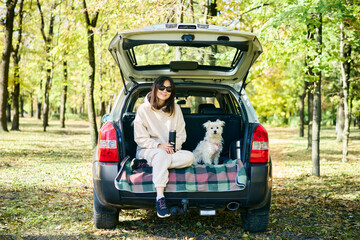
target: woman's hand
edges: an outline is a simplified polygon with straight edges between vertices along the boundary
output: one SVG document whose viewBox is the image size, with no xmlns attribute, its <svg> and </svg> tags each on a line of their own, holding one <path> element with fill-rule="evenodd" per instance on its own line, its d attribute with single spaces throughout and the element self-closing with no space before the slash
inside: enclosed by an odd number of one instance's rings
<svg viewBox="0 0 360 240">
<path fill-rule="evenodd" d="M 173 154 L 175 153 L 174 148 L 175 147 L 171 144 L 160 144 L 159 143 L 158 148 L 162 149 L 168 153 L 169 154 Z"/>
</svg>

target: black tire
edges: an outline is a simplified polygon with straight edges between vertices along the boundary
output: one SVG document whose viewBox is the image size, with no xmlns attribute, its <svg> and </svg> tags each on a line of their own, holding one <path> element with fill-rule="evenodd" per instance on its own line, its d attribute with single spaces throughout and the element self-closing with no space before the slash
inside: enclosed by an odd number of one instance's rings
<svg viewBox="0 0 360 240">
<path fill-rule="evenodd" d="M 94 206 L 93 210 L 94 214 L 94 224 L 97 229 L 114 229 L 118 223 L 119 214 L 119 210 L 106 208 L 100 204 L 100 202 L 95 192 L 94 193 Z"/>
<path fill-rule="evenodd" d="M 271 193 L 270 193 L 266 204 L 262 208 L 256 209 L 246 210 L 245 212 L 241 213 L 242 225 L 242 226 L 245 231 L 252 232 L 264 232 L 267 230 L 269 219 L 270 206 L 271 198 Z"/>
</svg>

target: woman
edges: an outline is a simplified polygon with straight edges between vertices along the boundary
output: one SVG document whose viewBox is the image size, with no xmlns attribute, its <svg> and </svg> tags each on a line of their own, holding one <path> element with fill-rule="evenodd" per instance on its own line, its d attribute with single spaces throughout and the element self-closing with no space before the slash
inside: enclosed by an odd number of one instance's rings
<svg viewBox="0 0 360 240">
<path fill-rule="evenodd" d="M 153 167 L 153 180 L 157 193 L 156 201 L 157 215 L 162 218 L 171 216 L 165 202 L 164 191 L 168 181 L 168 169 L 175 168 L 184 168 L 192 165 L 194 157 L 191 151 L 181 150 L 181 145 L 185 142 L 186 138 L 185 124 L 181 109 L 175 102 L 175 85 L 172 78 L 163 76 L 157 78 L 152 86 L 152 90 L 145 98 L 144 103 L 139 106 L 134 122 L 134 138 L 138 146 L 136 156 L 132 163 L 132 168 L 135 169 L 148 164 Z M 176 130 L 176 136 L 175 149 L 173 144 L 169 144 L 169 132 Z"/>
</svg>

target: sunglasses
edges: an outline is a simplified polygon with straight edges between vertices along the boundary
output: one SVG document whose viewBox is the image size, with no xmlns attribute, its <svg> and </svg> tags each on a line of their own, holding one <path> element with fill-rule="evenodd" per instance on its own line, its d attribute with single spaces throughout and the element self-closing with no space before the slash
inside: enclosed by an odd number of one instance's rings
<svg viewBox="0 0 360 240">
<path fill-rule="evenodd" d="M 160 91 L 164 91 L 166 88 L 166 91 L 170 93 L 171 91 L 172 93 L 172 87 L 170 86 L 167 87 L 163 85 L 158 88 Z"/>
</svg>

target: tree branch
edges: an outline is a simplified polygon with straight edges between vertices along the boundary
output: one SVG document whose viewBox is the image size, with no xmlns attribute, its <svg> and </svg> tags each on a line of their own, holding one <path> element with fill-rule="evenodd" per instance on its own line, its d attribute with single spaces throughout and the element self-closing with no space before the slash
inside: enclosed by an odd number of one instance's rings
<svg viewBox="0 0 360 240">
<path fill-rule="evenodd" d="M 44 28 L 45 28 L 45 24 L 43 14 L 39 0 L 37 0 L 37 5 L 40 13 L 41 19 L 41 24 L 40 28 L 44 41 L 47 42 L 47 39 Z"/>
<path fill-rule="evenodd" d="M 53 13 L 53 12 L 56 8 L 59 5 L 55 3 L 51 6 L 50 26 L 49 27 L 49 38 L 48 36 L 49 40 L 48 38 L 49 42 L 50 42 L 53 35 L 54 24 L 55 16 Z"/>
<path fill-rule="evenodd" d="M 244 15 L 248 13 L 261 7 L 267 6 L 271 4 L 265 3 L 264 4 L 260 4 L 260 5 L 251 9 L 247 11 L 242 13 L 242 14 L 239 15 L 239 19 L 240 18 Z"/>
<path fill-rule="evenodd" d="M 95 17 L 91 20 L 91 26 L 94 27 L 96 26 L 97 21 L 99 14 L 99 10 L 97 10 L 96 13 Z"/>
<path fill-rule="evenodd" d="M 89 17 L 88 11 L 87 9 L 86 0 L 83 0 L 83 8 L 85 16 L 85 19 L 88 26 L 92 24 L 91 23 Z"/>
<path fill-rule="evenodd" d="M 20 47 L 22 37 L 22 33 L 23 27 L 22 29 L 23 17 L 23 4 L 24 0 L 21 0 L 20 4 L 19 15 L 19 34 L 18 32 L 16 47 L 14 48 L 13 46 L 13 50 L 16 55 L 17 55 L 18 52 Z"/>
</svg>

